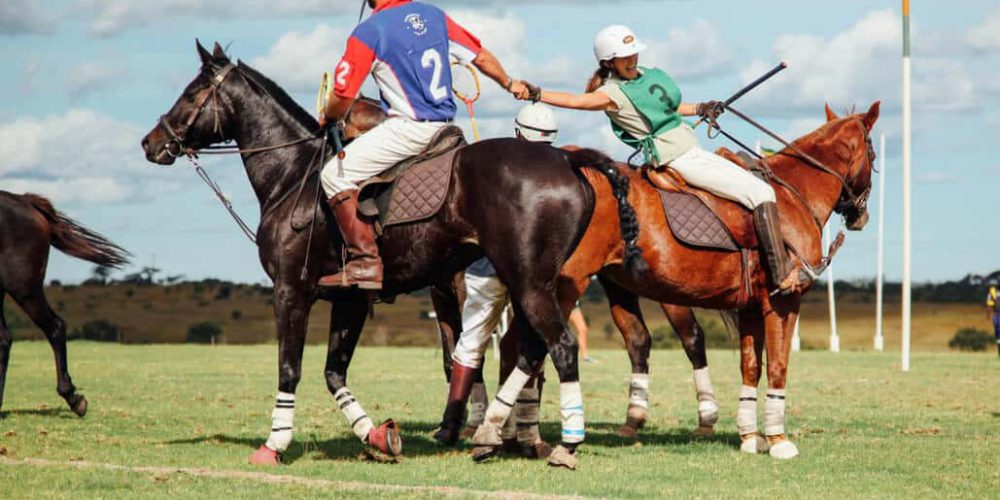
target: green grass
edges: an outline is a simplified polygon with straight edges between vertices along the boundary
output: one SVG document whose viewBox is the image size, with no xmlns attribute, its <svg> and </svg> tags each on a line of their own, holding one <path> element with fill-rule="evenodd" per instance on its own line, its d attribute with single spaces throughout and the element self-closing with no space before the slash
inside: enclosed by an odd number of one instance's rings
<svg viewBox="0 0 1000 500">
<path fill-rule="evenodd" d="M 172 345 L 128 346 L 73 342 L 69 358 L 75 380 L 90 400 L 90 412 L 84 420 L 74 417 L 55 393 L 52 360 L 47 343 L 15 342 L 0 426 L 0 441 L 8 460 L 43 459 L 59 463 L 43 465 L 0 463 L 0 488 L 3 497 L 251 497 L 266 496 L 407 497 L 476 496 L 477 492 L 518 491 L 542 494 L 623 497 L 677 496 L 694 497 L 996 497 L 1000 487 L 1000 363 L 995 354 L 915 353 L 912 373 L 899 373 L 896 354 L 801 352 L 792 356 L 789 392 L 789 429 L 803 456 L 783 463 L 764 456 L 740 456 L 734 421 L 738 383 L 738 354 L 729 350 L 709 353 L 723 414 L 716 438 L 700 440 L 689 434 L 696 420 L 689 364 L 679 351 L 654 351 L 651 419 L 637 446 L 622 440 L 613 432 L 624 418 L 628 376 L 626 356 L 622 351 L 594 351 L 600 363 L 582 366 L 588 425 L 588 441 L 581 449 L 579 471 L 549 470 L 540 462 L 506 459 L 476 465 L 468 457 L 468 448 L 442 449 L 433 444 L 429 434 L 439 418 L 446 389 L 436 351 L 417 348 L 363 348 L 357 353 L 350 386 L 376 421 L 391 416 L 402 424 L 406 458 L 399 464 L 376 464 L 360 458 L 362 448 L 337 411 L 321 377 L 324 348 L 308 347 L 296 418 L 296 441 L 287 455 L 290 463 L 270 473 L 322 481 L 281 484 L 256 479 L 207 477 L 185 473 L 74 468 L 69 462 L 81 461 L 138 467 L 203 468 L 213 471 L 254 471 L 244 460 L 265 439 L 275 387 L 276 349 L 274 345 L 201 347 Z M 544 434 L 551 441 L 558 438 L 557 384 L 547 385 L 542 412 Z M 379 489 L 378 485 L 445 486 L 459 490 Z"/>
</svg>

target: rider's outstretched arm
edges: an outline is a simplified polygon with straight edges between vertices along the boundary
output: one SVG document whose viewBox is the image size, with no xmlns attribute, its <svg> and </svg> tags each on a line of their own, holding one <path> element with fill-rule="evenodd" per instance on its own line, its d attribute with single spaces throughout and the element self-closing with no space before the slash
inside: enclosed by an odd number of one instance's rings
<svg viewBox="0 0 1000 500">
<path fill-rule="evenodd" d="M 572 109 L 585 110 L 613 111 L 617 109 L 617 106 L 611 98 L 605 93 L 598 91 L 580 94 L 544 90 L 540 92 L 540 101 L 554 106 Z"/>
<path fill-rule="evenodd" d="M 498 59 L 487 49 L 484 47 L 472 62 L 474 66 L 480 70 L 485 75 L 516 96 L 523 94 L 527 91 L 521 82 L 510 77 Z"/>
</svg>

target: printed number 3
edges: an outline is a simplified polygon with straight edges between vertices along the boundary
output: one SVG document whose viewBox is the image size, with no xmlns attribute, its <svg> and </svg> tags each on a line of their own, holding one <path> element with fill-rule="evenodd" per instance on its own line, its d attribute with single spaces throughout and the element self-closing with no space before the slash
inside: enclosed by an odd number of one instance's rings
<svg viewBox="0 0 1000 500">
<path fill-rule="evenodd" d="M 672 106 L 672 103 L 668 96 L 666 89 L 660 85 L 656 84 L 651 86 L 648 90 L 650 94 L 655 96 L 659 93 L 659 99 L 664 105 L 668 106 Z"/>
<path fill-rule="evenodd" d="M 444 99 L 448 96 L 448 92 L 446 88 L 441 86 L 441 75 L 443 67 L 442 58 L 437 50 L 431 48 L 422 53 L 421 64 L 423 68 L 433 68 L 433 73 L 429 88 L 431 96 L 436 100 Z"/>
</svg>

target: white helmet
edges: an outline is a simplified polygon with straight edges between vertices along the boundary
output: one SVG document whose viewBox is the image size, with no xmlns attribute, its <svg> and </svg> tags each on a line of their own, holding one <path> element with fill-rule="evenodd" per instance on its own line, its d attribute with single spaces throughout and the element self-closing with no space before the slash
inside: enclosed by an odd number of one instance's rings
<svg viewBox="0 0 1000 500">
<path fill-rule="evenodd" d="M 628 27 L 621 25 L 612 25 L 603 29 L 595 36 L 594 43 L 594 53 L 598 61 L 604 61 L 621 57 L 628 57 L 637 54 L 646 48 L 646 45 L 639 41 Z"/>
<path fill-rule="evenodd" d="M 552 143 L 556 141 L 558 134 L 558 124 L 555 116 L 552 110 L 546 105 L 537 103 L 533 103 L 522 108 L 515 119 L 515 130 L 525 139 L 534 142 L 541 142 Z"/>
</svg>

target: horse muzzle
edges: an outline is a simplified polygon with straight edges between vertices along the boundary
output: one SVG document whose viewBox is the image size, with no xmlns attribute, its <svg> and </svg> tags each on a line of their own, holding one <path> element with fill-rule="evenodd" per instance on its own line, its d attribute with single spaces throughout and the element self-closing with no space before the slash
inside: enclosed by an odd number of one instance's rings
<svg viewBox="0 0 1000 500">
<path fill-rule="evenodd" d="M 869 212 L 865 211 L 862 215 L 852 220 L 847 220 L 846 225 L 847 229 L 853 231 L 859 231 L 863 229 L 866 225 L 869 220 Z"/>
<path fill-rule="evenodd" d="M 147 161 L 161 165 L 172 165 L 176 159 L 181 153 L 181 146 L 174 141 L 168 139 L 164 140 L 158 140 L 154 137 L 157 131 L 155 130 L 145 136 L 141 142 L 141 146 L 144 152 Z"/>
</svg>

